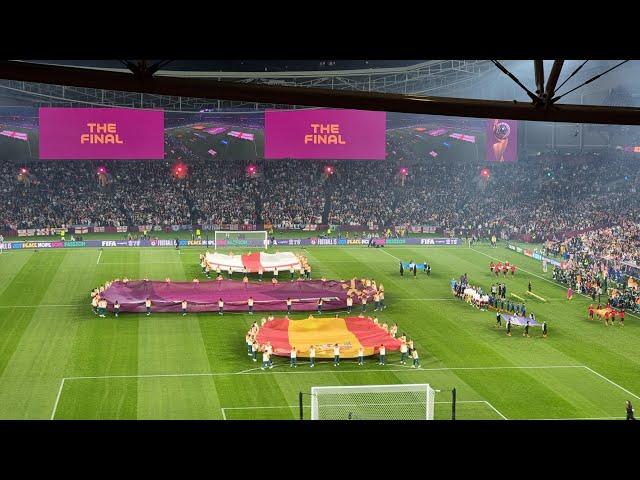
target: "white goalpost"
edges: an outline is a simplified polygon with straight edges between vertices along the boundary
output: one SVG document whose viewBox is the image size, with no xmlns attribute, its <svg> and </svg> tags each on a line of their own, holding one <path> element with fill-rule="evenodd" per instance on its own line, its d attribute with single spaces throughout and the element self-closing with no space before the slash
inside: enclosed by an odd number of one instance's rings
<svg viewBox="0 0 640 480">
<path fill-rule="evenodd" d="M 311 420 L 433 420 L 435 392 L 428 384 L 397 384 L 391 385 L 333 386 L 311 388 Z"/>
<path fill-rule="evenodd" d="M 268 249 L 268 237 L 267 231 L 234 231 L 216 230 L 214 233 L 214 251 L 219 247 L 254 247 Z"/>
</svg>

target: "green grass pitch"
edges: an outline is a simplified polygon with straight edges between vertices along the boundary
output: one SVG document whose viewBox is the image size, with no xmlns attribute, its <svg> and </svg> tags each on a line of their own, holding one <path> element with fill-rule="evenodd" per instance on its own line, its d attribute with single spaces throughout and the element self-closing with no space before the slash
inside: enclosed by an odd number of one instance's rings
<svg viewBox="0 0 640 480">
<path fill-rule="evenodd" d="M 287 359 L 276 358 L 275 369 L 263 372 L 245 353 L 244 334 L 256 316 L 193 314 L 183 317 L 175 314 L 127 315 L 102 319 L 93 315 L 88 301 L 90 288 L 116 277 L 190 280 L 199 274 L 197 249 L 148 248 L 130 249 L 77 249 L 5 252 L 0 257 L 0 419 L 298 419 L 298 391 L 309 392 L 312 386 L 365 384 L 428 383 L 443 392 L 436 395 L 435 418 L 450 419 L 452 387 L 458 391 L 457 419 L 611 419 L 624 417 L 624 400 L 638 401 L 640 392 L 640 318 L 628 315 L 626 325 L 605 327 L 602 322 L 587 320 L 586 310 L 589 300 L 579 295 L 568 303 L 564 289 L 551 282 L 538 262 L 502 248 L 476 247 L 388 247 L 380 250 L 363 247 L 314 247 L 306 250 L 316 278 L 372 277 L 385 284 L 387 309 L 378 318 L 395 323 L 414 340 L 421 355 L 422 370 L 401 367 L 398 353 L 392 354 L 383 368 L 372 358 L 361 368 L 353 361 L 343 361 L 338 369 L 328 361 L 311 370 L 304 363 L 290 370 Z M 532 338 L 523 338 L 518 327 L 510 338 L 494 327 L 495 313 L 480 311 L 452 297 L 448 280 L 467 272 L 472 283 L 490 287 L 489 256 L 513 262 L 519 267 L 515 277 L 507 276 L 508 291 L 526 299 L 527 311 L 548 322 L 550 336 L 542 338 L 539 329 L 532 329 Z M 398 276 L 398 259 L 431 262 L 433 275 Z M 545 303 L 525 294 L 529 280 Z"/>
</svg>

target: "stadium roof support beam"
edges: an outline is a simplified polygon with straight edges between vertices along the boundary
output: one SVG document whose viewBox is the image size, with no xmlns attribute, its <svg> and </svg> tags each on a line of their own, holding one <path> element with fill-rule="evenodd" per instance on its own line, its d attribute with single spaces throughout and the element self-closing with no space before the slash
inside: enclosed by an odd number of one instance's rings
<svg viewBox="0 0 640 480">
<path fill-rule="evenodd" d="M 540 99 L 543 95 L 544 91 L 544 67 L 543 60 L 534 60 L 535 81 L 536 85 L 536 94 Z"/>
<path fill-rule="evenodd" d="M 609 107 L 589 105 L 548 105 L 541 107 L 529 103 L 421 96 L 297 87 L 247 84 L 220 81 L 212 79 L 191 79 L 167 77 L 137 78 L 128 73 L 96 71 L 79 68 L 42 65 L 11 61 L 0 61 L 0 78 L 31 82 L 132 92 L 214 99 L 308 106 L 355 109 L 482 118 L 506 118 L 518 120 L 606 124 L 640 125 L 640 108 L 626 107 Z"/>
<path fill-rule="evenodd" d="M 555 89 L 565 60 L 554 60 L 554 62 L 546 84 L 546 89 L 544 93 L 544 98 L 547 102 L 551 101 L 554 97 L 555 93 Z"/>
</svg>

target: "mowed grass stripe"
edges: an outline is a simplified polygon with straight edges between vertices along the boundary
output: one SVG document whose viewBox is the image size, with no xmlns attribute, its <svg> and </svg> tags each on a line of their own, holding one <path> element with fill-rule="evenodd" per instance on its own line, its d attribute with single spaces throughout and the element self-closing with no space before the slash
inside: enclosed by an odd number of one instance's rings
<svg viewBox="0 0 640 480">
<path fill-rule="evenodd" d="M 25 314 L 32 318 L 21 317 L 19 328 L 14 329 L 14 335 L 20 335 L 19 341 L 12 341 L 12 350 L 4 351 L 2 357 L 3 370 L 0 379 L 0 415 L 4 418 L 48 418 L 57 393 L 57 385 L 65 374 L 67 361 L 69 357 L 76 329 L 82 313 L 81 308 L 72 308 L 62 311 L 44 306 L 33 309 L 24 309 Z M 85 271 L 78 271 L 76 259 L 72 254 L 51 255 L 34 253 L 17 276 L 11 287 L 5 290 L 2 302 L 8 297 L 15 297 L 17 302 L 27 302 L 37 305 L 41 302 L 50 304 L 53 299 L 66 301 L 67 292 L 65 286 L 73 291 L 88 283 L 87 278 L 92 274 Z"/>
<path fill-rule="evenodd" d="M 138 353 L 138 374 L 195 372 L 209 372 L 210 368 L 197 316 L 191 315 L 184 317 L 176 313 L 154 314 L 148 317 L 140 314 Z M 176 386 L 180 391 L 173 391 L 165 382 L 146 379 L 138 379 L 137 419 L 166 418 L 197 418 L 202 406 L 218 405 L 214 382 L 210 379 L 203 379 Z M 140 271 L 151 279 L 163 279 L 167 277 L 177 281 L 186 279 L 185 271 L 181 262 L 173 264 L 149 264 L 144 262 L 151 261 L 151 255 L 142 250 L 140 257 Z M 163 250 L 164 255 L 153 254 L 153 261 L 179 261 L 177 250 L 172 249 Z M 184 396 L 188 400 L 190 394 L 194 399 L 185 406 L 180 399 Z"/>
<path fill-rule="evenodd" d="M 89 304 L 89 294 L 83 298 L 85 304 L 82 309 L 84 314 L 84 320 L 79 325 L 67 371 L 67 376 L 116 375 L 131 372 L 137 372 L 138 358 L 138 330 L 139 320 L 137 316 L 124 314 L 117 320 L 110 314 L 105 318 L 99 318 L 92 313 Z M 105 265 L 101 263 L 94 267 L 94 276 L 90 286 L 96 286 L 114 278 L 121 278 L 126 275 L 130 278 L 139 278 L 139 266 L 135 264 L 128 265 L 125 271 L 118 265 Z M 134 255 L 137 259 L 139 255 L 137 250 L 129 251 L 124 257 L 131 259 Z M 132 387 L 128 386 L 126 390 L 129 400 L 132 394 Z M 113 252 L 105 250 L 102 257 L 111 256 Z M 133 388 L 133 400 L 135 405 L 135 388 Z M 85 268 L 89 268 L 89 260 Z"/>
</svg>

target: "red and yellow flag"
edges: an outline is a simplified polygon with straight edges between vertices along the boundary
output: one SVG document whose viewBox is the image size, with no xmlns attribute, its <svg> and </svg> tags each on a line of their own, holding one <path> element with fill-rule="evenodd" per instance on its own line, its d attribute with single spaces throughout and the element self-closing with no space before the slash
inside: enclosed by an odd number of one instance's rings
<svg viewBox="0 0 640 480">
<path fill-rule="evenodd" d="M 307 357 L 311 345 L 315 345 L 317 358 L 333 358 L 333 349 L 336 342 L 340 347 L 341 358 L 356 358 L 361 345 L 364 349 L 365 356 L 374 355 L 382 343 L 388 351 L 399 350 L 401 344 L 400 340 L 394 338 L 380 326 L 376 325 L 370 317 L 326 318 L 310 318 L 302 320 L 275 319 L 267 323 L 258 331 L 257 340 L 260 345 L 270 342 L 276 355 L 289 356 L 292 347 L 296 348 L 299 357 Z"/>
</svg>

